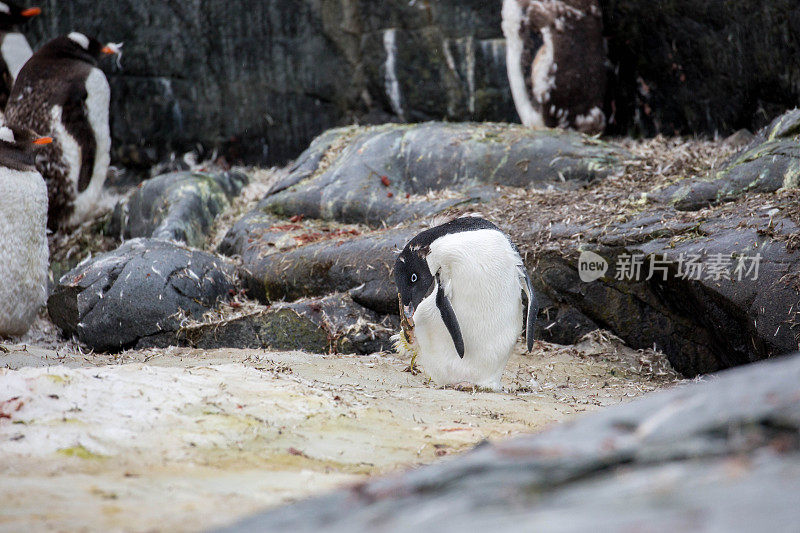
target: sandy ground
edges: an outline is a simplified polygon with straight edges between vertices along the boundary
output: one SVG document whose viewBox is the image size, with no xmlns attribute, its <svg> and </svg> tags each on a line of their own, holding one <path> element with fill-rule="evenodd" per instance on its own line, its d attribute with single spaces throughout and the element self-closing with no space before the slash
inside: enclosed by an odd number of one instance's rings
<svg viewBox="0 0 800 533">
<path fill-rule="evenodd" d="M 0 531 L 195 531 L 232 522 L 246 514 L 380 474 L 428 463 L 467 450 L 484 439 L 501 439 L 515 434 L 534 431 L 577 414 L 624 401 L 675 382 L 677 378 L 657 353 L 627 349 L 617 339 L 597 332 L 577 346 L 565 347 L 538 342 L 530 356 L 517 352 L 506 369 L 504 393 L 468 392 L 436 388 L 423 376 L 402 372 L 407 363 L 394 355 L 350 356 L 252 350 L 214 350 L 170 349 L 126 352 L 117 356 L 82 354 L 73 346 L 4 345 L 0 359 L 0 435 Z"/>
</svg>

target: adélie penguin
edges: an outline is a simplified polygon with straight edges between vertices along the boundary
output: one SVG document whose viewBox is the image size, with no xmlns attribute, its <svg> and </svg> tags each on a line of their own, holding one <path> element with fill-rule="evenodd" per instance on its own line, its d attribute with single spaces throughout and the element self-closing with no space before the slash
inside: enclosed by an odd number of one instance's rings
<svg viewBox="0 0 800 533">
<path fill-rule="evenodd" d="M 42 158 L 37 158 L 37 167 L 47 183 L 49 196 L 48 227 L 54 230 L 67 228 L 78 224 L 91 217 L 97 209 L 110 163 L 110 147 L 111 143 L 109 121 L 110 88 L 105 75 L 97 66 L 101 55 L 120 54 L 120 44 L 110 43 L 104 46 L 97 40 L 78 32 L 74 32 L 49 41 L 39 49 L 23 67 L 12 89 L 6 109 L 6 120 L 9 125 L 24 127 L 56 138 Z"/>
<path fill-rule="evenodd" d="M 46 231 L 47 209 L 47 189 L 42 177 L 34 165 L 36 152 L 50 144 L 51 138 L 39 138 L 27 130 L 2 126 L 0 130 L 0 258 L 0 336 L 17 336 L 26 333 L 46 298 L 49 255 Z"/>
<path fill-rule="evenodd" d="M 395 263 L 394 275 L 399 294 L 403 332 L 397 344 L 411 351 L 429 376 L 440 385 L 471 385 L 499 391 L 502 374 L 522 329 L 524 305 L 522 294 L 526 295 L 528 303 L 526 337 L 528 351 L 532 349 L 534 328 L 538 306 L 526 269 L 516 247 L 497 226 L 480 217 L 465 216 L 426 230 L 414 237 L 402 250 Z"/>
<path fill-rule="evenodd" d="M 25 36 L 17 28 L 41 13 L 41 9 L 37 7 L 29 7 L 25 8 L 7 0 L 0 2 L 0 109 L 4 109 L 14 82 L 24 64 L 28 61 L 33 54 L 32 50 Z"/>
</svg>

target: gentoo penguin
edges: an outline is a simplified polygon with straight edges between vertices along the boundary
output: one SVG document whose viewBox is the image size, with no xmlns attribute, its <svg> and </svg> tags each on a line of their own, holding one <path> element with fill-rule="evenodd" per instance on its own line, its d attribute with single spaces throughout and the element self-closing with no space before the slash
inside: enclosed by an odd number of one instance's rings
<svg viewBox="0 0 800 533">
<path fill-rule="evenodd" d="M 602 132 L 607 122 L 602 107 L 606 85 L 605 56 L 602 29 L 602 15 L 598 0 L 504 0 L 502 10 L 502 28 L 506 38 L 507 70 L 514 103 L 523 124 L 533 128 L 549 127 L 572 128 L 591 134 Z M 534 56 L 533 46 L 540 41 L 532 36 L 539 32 L 543 43 Z"/>
<path fill-rule="evenodd" d="M 522 329 L 523 317 L 523 291 L 528 299 L 526 336 L 528 352 L 532 348 L 534 327 L 538 306 L 526 269 L 516 247 L 499 228 L 487 220 L 473 216 L 465 216 L 426 230 L 414 237 L 404 248 L 396 260 L 394 275 L 399 294 L 404 333 L 416 352 L 417 358 L 428 375 L 440 385 L 473 384 L 483 388 L 498 390 L 503 371 Z"/>
<path fill-rule="evenodd" d="M 24 35 L 17 31 L 17 27 L 25 23 L 35 16 L 41 14 L 41 9 L 37 7 L 23 8 L 10 1 L 0 1 L 0 78 L 0 109 L 4 109 L 14 82 L 23 66 L 33 54 L 32 50 Z"/>
<path fill-rule="evenodd" d="M 26 332 L 46 299 L 49 256 L 46 232 L 47 210 L 47 189 L 43 178 L 35 168 L 35 151 L 49 144 L 53 140 L 49 138 L 38 138 L 28 131 L 4 126 L 0 128 L 0 253 L 2 257 L 0 261 L 0 336 L 18 336 Z"/>
<path fill-rule="evenodd" d="M 104 46 L 95 39 L 77 32 L 50 40 L 35 53 L 22 69 L 12 89 L 6 109 L 6 122 L 11 125 L 25 127 L 56 138 L 43 158 L 37 158 L 37 167 L 48 184 L 49 200 L 48 227 L 54 230 L 75 225 L 90 217 L 97 205 L 110 163 L 110 138 L 109 115 L 110 91 L 108 82 L 103 72 L 96 66 L 102 54 L 120 54 L 119 45 L 111 43 Z"/>
</svg>

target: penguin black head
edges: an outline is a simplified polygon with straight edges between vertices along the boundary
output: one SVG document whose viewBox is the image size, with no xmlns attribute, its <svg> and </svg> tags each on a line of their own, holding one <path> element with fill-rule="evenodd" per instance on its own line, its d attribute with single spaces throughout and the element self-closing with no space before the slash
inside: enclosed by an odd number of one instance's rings
<svg viewBox="0 0 800 533">
<path fill-rule="evenodd" d="M 430 249 L 429 244 L 421 244 L 424 233 L 417 236 L 408 243 L 397 258 L 394 270 L 394 275 L 404 318 L 413 326 L 412 316 L 415 310 L 424 298 L 430 295 L 434 287 L 434 278 L 429 269 L 426 259 Z"/>
<path fill-rule="evenodd" d="M 41 13 L 41 9 L 37 7 L 32 7 L 24 8 L 19 6 L 13 2 L 2 0 L 0 3 L 0 30 L 8 31 L 19 25 L 23 24 Z"/>
<path fill-rule="evenodd" d="M 105 55 L 116 55 L 120 54 L 120 44 L 110 43 L 104 45 L 96 39 L 79 32 L 73 32 L 67 35 L 60 36 L 46 43 L 37 53 L 38 56 L 61 58 L 69 58 L 84 61 L 96 66 L 100 58 Z"/>
<path fill-rule="evenodd" d="M 404 248 L 396 260 L 394 274 L 402 305 L 412 314 L 422 300 L 431 294 L 434 287 L 435 273 L 431 273 L 426 258 L 434 241 L 448 234 L 481 229 L 489 229 L 498 230 L 497 226 L 482 218 L 473 216 L 464 216 L 424 231 L 414 237 Z M 406 315 L 410 320 L 410 315 Z"/>
<path fill-rule="evenodd" d="M 34 169 L 35 159 L 36 152 L 44 146 L 52 142 L 52 138 L 48 137 L 40 137 L 30 130 L 25 128 L 10 126 L 0 126 L 0 165 L 11 169 L 25 171 Z"/>
</svg>

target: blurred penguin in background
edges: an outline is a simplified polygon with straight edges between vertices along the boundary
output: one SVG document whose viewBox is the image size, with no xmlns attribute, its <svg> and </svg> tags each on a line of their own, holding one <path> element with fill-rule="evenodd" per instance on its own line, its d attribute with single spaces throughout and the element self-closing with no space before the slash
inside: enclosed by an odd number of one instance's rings
<svg viewBox="0 0 800 533">
<path fill-rule="evenodd" d="M 49 41 L 39 49 L 23 67 L 13 86 L 6 109 L 6 121 L 10 126 L 24 127 L 54 138 L 54 142 L 45 150 L 44 157 L 37 158 L 37 167 L 47 183 L 49 199 L 48 227 L 54 231 L 67 229 L 91 218 L 100 207 L 101 193 L 109 169 L 111 142 L 109 120 L 110 90 L 106 76 L 97 66 L 102 55 L 120 55 L 120 44 L 105 44 L 76 31 Z"/>
<path fill-rule="evenodd" d="M 30 7 L 24 8 L 10 1 L 0 1 L 0 109 L 4 109 L 14 82 L 25 63 L 30 59 L 33 54 L 32 50 L 25 36 L 17 29 L 42 12 L 39 7 Z"/>
<path fill-rule="evenodd" d="M 606 124 L 606 117 L 602 109 L 607 80 L 605 63 L 606 59 L 601 7 L 598 0 L 504 0 L 502 10 L 502 29 L 506 38 L 507 72 L 514 103 L 523 125 L 533 128 L 571 128 L 589 134 L 602 133 Z"/>
</svg>

